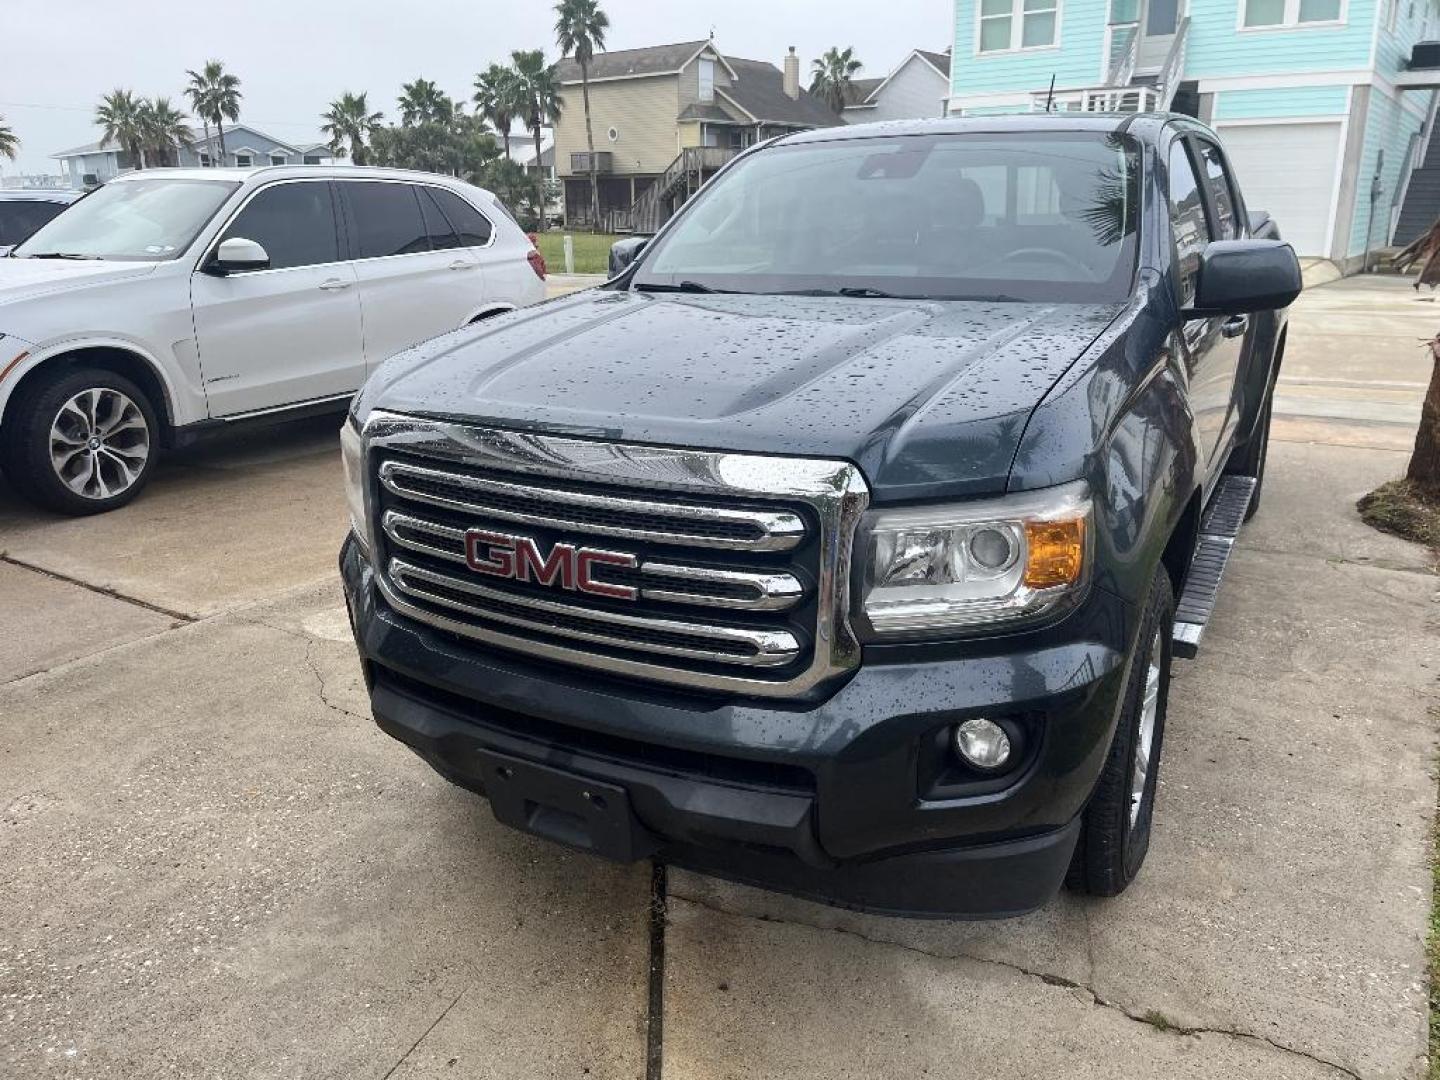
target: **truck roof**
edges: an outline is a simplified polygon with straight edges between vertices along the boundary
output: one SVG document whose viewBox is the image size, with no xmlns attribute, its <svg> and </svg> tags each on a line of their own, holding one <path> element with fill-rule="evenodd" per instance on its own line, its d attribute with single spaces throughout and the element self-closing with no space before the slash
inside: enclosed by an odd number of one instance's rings
<svg viewBox="0 0 1440 1080">
<path fill-rule="evenodd" d="M 1157 135 L 1167 122 L 1180 119 L 1199 124 L 1194 118 L 1171 113 L 1146 113 L 1056 112 L 1014 114 L 1005 116 L 957 117 L 888 121 L 818 129 L 788 135 L 776 142 L 785 145 L 812 142 L 825 142 L 884 137 L 954 134 L 1065 131 L 1109 132 L 1125 130 L 1143 137 Z"/>
</svg>

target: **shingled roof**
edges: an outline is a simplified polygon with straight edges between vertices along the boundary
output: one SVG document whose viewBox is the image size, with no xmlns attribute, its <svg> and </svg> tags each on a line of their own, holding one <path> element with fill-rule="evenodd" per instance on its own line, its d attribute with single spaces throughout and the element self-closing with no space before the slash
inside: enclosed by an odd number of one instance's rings
<svg viewBox="0 0 1440 1080">
<path fill-rule="evenodd" d="M 727 61 L 736 73 L 736 79 L 729 87 L 715 86 L 716 96 L 727 100 L 757 121 L 762 121 L 816 127 L 834 126 L 843 123 L 840 117 L 818 98 L 802 88 L 797 99 L 792 99 L 784 92 L 782 71 L 777 67 L 767 62 L 727 57 Z"/>
<path fill-rule="evenodd" d="M 589 65 L 589 79 L 594 80 L 658 75 L 677 72 L 704 47 L 712 44 L 708 39 L 688 42 L 596 53 Z M 573 59 L 563 59 L 556 64 L 558 77 L 561 84 L 581 82 L 580 65 Z"/>
</svg>

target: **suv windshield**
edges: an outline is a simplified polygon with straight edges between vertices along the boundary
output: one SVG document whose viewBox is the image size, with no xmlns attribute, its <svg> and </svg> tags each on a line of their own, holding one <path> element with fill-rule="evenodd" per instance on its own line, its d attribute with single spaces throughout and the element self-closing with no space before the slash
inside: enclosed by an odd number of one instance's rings
<svg viewBox="0 0 1440 1080">
<path fill-rule="evenodd" d="M 237 187 L 239 182 L 155 177 L 114 182 L 81 199 L 14 250 L 15 257 L 46 258 L 79 258 L 136 261 L 159 261 L 178 257 Z"/>
<path fill-rule="evenodd" d="M 1028 131 L 841 140 L 774 147 L 744 158 L 702 193 L 668 233 L 644 254 L 631 286 L 638 289 L 1040 301 L 1105 301 L 1125 298 L 1131 286 L 1136 258 L 1138 156 L 1130 139 L 1113 133 Z"/>
</svg>

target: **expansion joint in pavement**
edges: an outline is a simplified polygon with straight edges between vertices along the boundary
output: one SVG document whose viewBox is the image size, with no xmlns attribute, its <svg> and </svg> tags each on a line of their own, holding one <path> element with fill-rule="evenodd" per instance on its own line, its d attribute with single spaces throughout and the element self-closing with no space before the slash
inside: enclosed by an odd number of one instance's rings
<svg viewBox="0 0 1440 1080">
<path fill-rule="evenodd" d="M 933 960 L 964 961 L 1002 968 L 1042 982 L 1049 986 L 1077 991 L 1086 995 L 1094 1006 L 1115 1012 L 1135 1022 L 1178 1036 L 1214 1035 L 1263 1044 L 1277 1051 L 1312 1061 L 1352 1080 L 1366 1080 L 1358 1072 L 1314 1053 L 1286 1045 L 1271 1038 L 1241 1029 L 1206 1026 L 1187 1026 L 1169 1019 L 1157 1010 L 1135 1010 L 1103 997 L 1091 987 L 1054 973 L 1037 970 L 1010 961 L 962 952 L 936 952 L 905 943 L 874 937 L 847 927 L 824 927 L 799 921 L 737 911 L 691 897 L 676 897 L 682 901 L 719 914 L 822 932 L 827 931 L 856 938 L 873 946 L 894 948 L 921 955 Z M 1095 980 L 1095 964 L 1092 938 L 1089 944 L 1091 981 Z"/>
<path fill-rule="evenodd" d="M 646 1030 L 646 1063 L 645 1080 L 661 1080 L 663 1061 L 664 982 L 665 974 L 665 937 L 668 901 L 666 866 L 657 860 L 652 865 L 648 918 L 649 930 L 649 952 Z"/>
<path fill-rule="evenodd" d="M 96 585 L 78 578 L 32 564 L 4 553 L 0 553 L 0 562 L 33 572 L 86 590 L 116 600 L 186 623 L 198 621 L 195 616 L 164 607 L 120 592 L 110 587 Z"/>
</svg>

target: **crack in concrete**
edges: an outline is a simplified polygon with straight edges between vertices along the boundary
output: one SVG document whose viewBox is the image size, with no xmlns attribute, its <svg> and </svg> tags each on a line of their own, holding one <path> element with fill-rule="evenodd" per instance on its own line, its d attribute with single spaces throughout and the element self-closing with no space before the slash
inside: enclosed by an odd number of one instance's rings
<svg viewBox="0 0 1440 1080">
<path fill-rule="evenodd" d="M 313 652 L 316 643 L 312 638 L 306 641 L 305 661 L 317 683 L 319 700 L 328 709 L 353 719 L 370 722 L 372 718 L 352 711 L 330 700 L 328 693 L 327 682 L 314 657 Z"/>
<path fill-rule="evenodd" d="M 852 937 L 876 946 L 888 946 L 938 960 L 962 960 L 1006 969 L 1055 987 L 1080 991 L 1089 996 L 1093 1005 L 1113 1011 L 1133 1021 L 1164 1032 L 1187 1036 L 1208 1034 L 1262 1043 L 1275 1050 L 1309 1060 L 1354 1080 L 1364 1080 L 1358 1072 L 1310 1051 L 1289 1046 L 1269 1037 L 1240 1029 L 1205 1026 L 1187 1026 L 1169 1020 L 1156 1010 L 1138 1012 L 1100 995 L 1092 987 L 1053 973 L 1035 970 L 1015 962 L 963 952 L 937 952 L 906 943 L 877 938 L 847 927 L 825 927 L 794 920 L 732 910 L 707 901 L 672 893 L 672 898 L 724 915 L 824 932 L 828 931 Z M 1093 938 L 1086 942 L 1090 950 L 1091 982 L 1094 978 Z M 1089 916 L 1086 912 L 1087 937 L 1089 937 Z"/>
<path fill-rule="evenodd" d="M 0 562 L 33 572 L 86 590 L 125 603 L 186 623 L 200 621 L 197 616 L 177 611 L 122 593 L 111 587 L 98 585 L 18 559 L 6 553 L 0 553 Z"/>
<path fill-rule="evenodd" d="M 458 993 L 454 998 L 418 1038 L 412 1044 L 401 1057 L 384 1075 L 380 1080 L 389 1080 L 396 1072 L 411 1056 L 418 1047 L 436 1028 L 454 1008 L 469 989 L 468 985 Z"/>
</svg>

